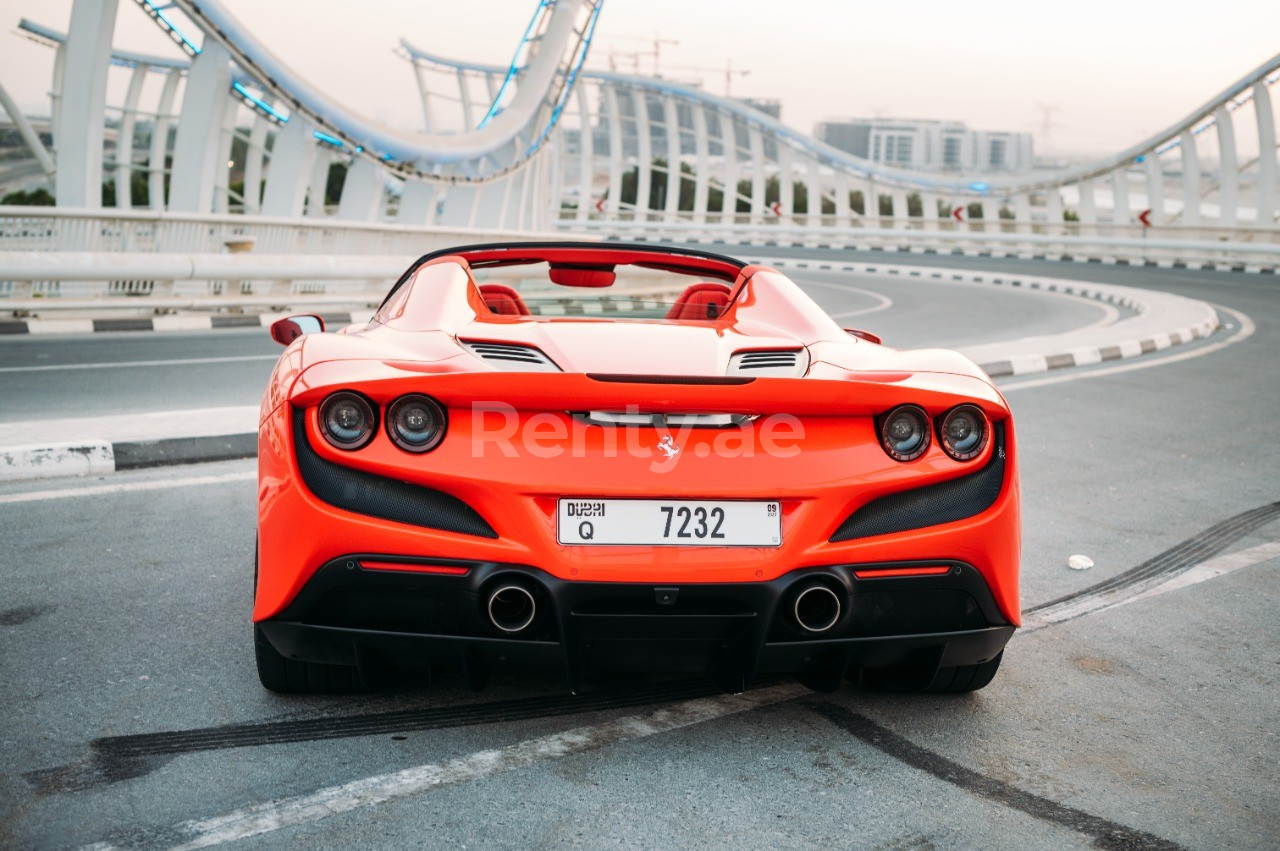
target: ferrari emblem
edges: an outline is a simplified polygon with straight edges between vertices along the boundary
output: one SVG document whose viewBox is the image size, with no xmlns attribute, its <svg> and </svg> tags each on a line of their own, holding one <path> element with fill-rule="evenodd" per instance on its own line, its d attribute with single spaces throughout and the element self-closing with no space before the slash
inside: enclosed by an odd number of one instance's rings
<svg viewBox="0 0 1280 851">
<path fill-rule="evenodd" d="M 656 448 L 663 453 L 667 461 L 673 458 L 680 452 L 680 446 L 676 444 L 671 436 L 667 435 L 660 440 Z"/>
</svg>

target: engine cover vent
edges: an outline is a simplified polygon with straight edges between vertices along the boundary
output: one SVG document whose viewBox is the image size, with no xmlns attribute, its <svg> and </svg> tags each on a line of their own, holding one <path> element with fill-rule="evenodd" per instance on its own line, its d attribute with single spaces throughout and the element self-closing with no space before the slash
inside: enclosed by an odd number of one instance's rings
<svg viewBox="0 0 1280 851">
<path fill-rule="evenodd" d="M 807 349 L 794 349 L 790 350 L 774 350 L 738 351 L 730 357 L 728 374 L 774 377 L 801 377 L 807 372 L 809 361 Z"/>
<path fill-rule="evenodd" d="M 462 345 L 474 355 L 491 363 L 497 369 L 509 371 L 552 372 L 562 370 L 544 353 L 535 347 L 518 344 L 461 340 Z"/>
</svg>

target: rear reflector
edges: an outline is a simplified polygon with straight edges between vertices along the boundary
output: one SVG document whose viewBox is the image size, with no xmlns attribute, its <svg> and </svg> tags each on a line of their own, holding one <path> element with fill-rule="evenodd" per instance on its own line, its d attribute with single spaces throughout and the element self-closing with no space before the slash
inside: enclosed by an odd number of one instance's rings
<svg viewBox="0 0 1280 851">
<path fill-rule="evenodd" d="M 925 567 L 909 567 L 903 568 L 854 570 L 854 576 L 859 579 L 892 578 L 945 575 L 952 569 L 947 566 L 929 566 Z"/>
<path fill-rule="evenodd" d="M 425 573 L 444 575 L 465 575 L 469 572 L 469 568 L 465 567 L 450 565 L 390 562 L 362 560 L 360 563 L 363 568 L 373 570 L 383 570 Z"/>
</svg>

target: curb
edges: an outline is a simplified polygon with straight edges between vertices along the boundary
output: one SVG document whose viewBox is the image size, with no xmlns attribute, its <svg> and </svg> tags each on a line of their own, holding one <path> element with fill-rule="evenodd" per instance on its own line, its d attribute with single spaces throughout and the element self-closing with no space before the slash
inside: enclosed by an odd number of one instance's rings
<svg viewBox="0 0 1280 851">
<path fill-rule="evenodd" d="M 984 273 L 961 270 L 878 263 L 828 263 L 781 258 L 764 258 L 758 262 L 782 268 L 812 271 L 876 274 L 934 280 L 944 280 L 1039 290 L 1107 303 L 1142 313 L 1147 308 L 1140 300 L 1131 297 L 1114 285 L 1102 285 L 1062 278 Z M 992 378 L 1041 373 L 1057 369 L 1090 365 L 1112 360 L 1131 358 L 1210 336 L 1221 324 L 1216 310 L 1206 303 L 1197 302 L 1203 309 L 1201 319 L 1193 324 L 1135 339 L 1120 341 L 1109 345 L 1080 347 L 1036 354 L 1026 354 L 1002 360 L 977 364 Z"/>
<path fill-rule="evenodd" d="M 149 441 L 110 442 L 97 440 L 81 440 L 55 444 L 18 446 L 0 449 L 0 481 L 16 481 L 59 477 L 108 474 L 116 471 L 172 465 L 242 459 L 256 457 L 258 435 L 254 433 L 174 438 Z"/>
<path fill-rule="evenodd" d="M 184 331 L 255 327 L 267 327 L 283 316 L 294 315 L 297 311 L 286 313 L 170 316 L 88 319 L 44 319 L 0 320 L 0 335 L 37 335 L 145 331 Z M 368 321 L 372 311 L 361 311 L 318 313 L 326 325 L 341 325 Z"/>
</svg>

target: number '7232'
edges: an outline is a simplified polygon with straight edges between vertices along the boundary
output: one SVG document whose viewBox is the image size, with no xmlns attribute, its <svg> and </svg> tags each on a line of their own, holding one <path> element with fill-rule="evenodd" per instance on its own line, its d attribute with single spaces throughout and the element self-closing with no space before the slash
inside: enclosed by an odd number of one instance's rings
<svg viewBox="0 0 1280 851">
<path fill-rule="evenodd" d="M 664 538 L 671 538 L 674 525 L 676 538 L 719 539 L 725 538 L 720 528 L 724 525 L 725 515 L 723 508 L 714 507 L 708 511 L 705 507 L 699 506 L 692 509 L 687 506 L 661 506 L 660 511 L 665 515 Z"/>
</svg>

